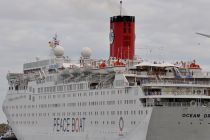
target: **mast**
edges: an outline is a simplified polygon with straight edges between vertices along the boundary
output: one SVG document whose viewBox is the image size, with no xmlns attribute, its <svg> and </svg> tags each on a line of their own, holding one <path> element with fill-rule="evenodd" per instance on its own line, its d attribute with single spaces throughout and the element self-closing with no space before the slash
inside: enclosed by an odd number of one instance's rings
<svg viewBox="0 0 210 140">
<path fill-rule="evenodd" d="M 122 14 L 122 0 L 120 2 L 120 17 Z"/>
</svg>

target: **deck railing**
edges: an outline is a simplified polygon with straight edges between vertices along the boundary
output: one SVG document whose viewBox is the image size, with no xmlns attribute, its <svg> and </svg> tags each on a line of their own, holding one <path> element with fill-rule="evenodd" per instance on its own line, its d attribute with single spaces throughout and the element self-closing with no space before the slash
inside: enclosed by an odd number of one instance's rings
<svg viewBox="0 0 210 140">
<path fill-rule="evenodd" d="M 142 104 L 146 107 L 158 106 L 173 107 L 194 107 L 198 106 L 196 107 L 200 106 L 205 107 L 210 107 L 210 102 L 206 103 L 202 102 L 191 101 L 193 102 L 155 102 L 151 103 L 149 102 Z"/>
<path fill-rule="evenodd" d="M 142 85 L 152 84 L 156 84 L 160 85 L 162 84 L 166 85 L 173 84 L 179 84 L 194 85 L 209 85 L 210 87 L 210 80 L 208 81 L 194 80 L 196 79 L 188 80 L 183 79 L 177 80 L 168 80 L 164 79 L 156 80 L 158 79 L 154 80 L 151 80 L 148 79 L 140 81 L 142 82 Z"/>
</svg>

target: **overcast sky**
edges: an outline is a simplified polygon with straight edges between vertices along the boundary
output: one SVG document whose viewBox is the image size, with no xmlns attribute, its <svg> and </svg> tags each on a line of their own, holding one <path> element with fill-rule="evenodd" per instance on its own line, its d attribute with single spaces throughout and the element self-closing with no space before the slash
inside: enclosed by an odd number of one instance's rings
<svg viewBox="0 0 210 140">
<path fill-rule="evenodd" d="M 115 15 L 119 15 L 119 0 L 0 0 L 0 84 L 0 104 L 2 104 L 4 98 L 8 87 L 6 79 L 6 75 L 8 71 L 13 72 L 21 72 L 23 63 L 35 60 L 35 57 L 45 58 L 49 57 L 50 52 L 48 43 L 56 32 L 61 44 L 65 50 L 65 55 L 75 58 L 79 58 L 82 47 L 88 47 L 92 49 L 92 57 L 103 58 L 108 58 L 109 54 L 109 17 Z M 210 0 L 124 0 L 123 7 L 123 13 L 127 15 L 131 15 L 136 17 L 136 55 L 144 59 L 151 60 L 156 60 L 174 62 L 183 60 L 187 61 L 195 59 L 206 70 L 210 70 L 210 39 L 196 35 L 195 32 L 210 33 Z M 0 108 L 0 122 L 5 122 L 6 118 Z"/>
</svg>

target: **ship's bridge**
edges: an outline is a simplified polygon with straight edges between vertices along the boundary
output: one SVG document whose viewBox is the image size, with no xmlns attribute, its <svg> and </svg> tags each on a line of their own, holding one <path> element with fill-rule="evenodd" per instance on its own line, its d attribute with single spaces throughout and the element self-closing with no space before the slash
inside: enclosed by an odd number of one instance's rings
<svg viewBox="0 0 210 140">
<path fill-rule="evenodd" d="M 23 65 L 23 70 L 25 75 L 26 74 L 30 72 L 36 71 L 40 71 L 39 70 L 47 68 L 50 64 L 54 64 L 55 62 L 55 60 L 53 59 L 49 59 L 45 60 L 39 60 L 34 62 L 26 63 Z"/>
</svg>

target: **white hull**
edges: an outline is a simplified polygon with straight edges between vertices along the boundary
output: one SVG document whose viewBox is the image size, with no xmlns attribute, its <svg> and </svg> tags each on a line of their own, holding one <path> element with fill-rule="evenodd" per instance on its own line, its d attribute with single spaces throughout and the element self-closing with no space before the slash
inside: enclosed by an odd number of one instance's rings
<svg viewBox="0 0 210 140">
<path fill-rule="evenodd" d="M 199 106 L 201 107 L 168 107 L 170 108 L 162 107 L 155 107 L 153 110 L 152 115 L 150 121 L 149 128 L 147 134 L 147 139 L 145 140 L 209 140 L 210 120 L 210 116 L 207 114 L 210 114 L 210 109 L 209 107 L 205 107 Z"/>
<path fill-rule="evenodd" d="M 68 97 L 68 94 L 74 95 L 72 93 L 60 93 L 60 98 L 57 94 L 55 99 L 48 99 L 49 94 L 44 95 L 24 93 L 14 94 L 8 94 L 3 106 L 10 106 L 12 107 L 5 112 L 12 128 L 19 140 L 65 140 L 69 139 L 78 140 L 119 140 L 117 139 L 141 140 L 197 140 L 202 137 L 202 140 L 207 140 L 208 138 L 210 127 L 210 117 L 207 115 L 210 114 L 210 108 L 208 107 L 197 106 L 191 107 L 161 107 L 146 107 L 141 104 L 139 100 L 141 96 L 141 89 L 137 87 L 131 89 L 126 94 L 124 88 L 116 89 L 116 94 L 111 94 L 112 89 L 105 90 L 103 95 L 103 91 L 96 91 L 101 94 L 95 95 L 96 90 L 94 91 L 82 91 L 82 96 L 84 92 L 93 92 L 94 94 L 84 98 L 82 97 Z M 81 103 L 87 102 L 86 106 L 68 106 L 68 103 L 74 103 L 72 102 Z M 194 118 L 183 116 L 190 114 L 201 114 Z M 50 104 L 54 104 L 56 103 L 63 103 L 58 107 L 50 107 Z M 130 101 L 130 104 L 124 104 L 126 99 Z M 115 101 L 115 103 L 108 105 L 108 101 Z M 104 101 L 106 102 L 103 106 L 99 101 Z M 29 98 L 35 97 L 35 102 Z M 92 101 L 96 105 L 90 105 Z M 123 92 L 118 94 L 118 90 Z M 79 92 L 73 92 L 78 95 Z M 34 105 L 34 108 L 28 107 Z M 47 99 L 43 99 L 45 95 Z M 19 109 L 21 105 L 23 108 Z M 26 108 L 23 107 L 27 104 Z"/>
<path fill-rule="evenodd" d="M 149 123 L 150 115 L 152 111 L 152 108 L 146 108 L 142 105 L 138 99 L 140 96 L 140 89 L 138 93 L 136 92 L 138 88 L 131 89 L 129 93 L 125 93 L 125 88 L 120 89 L 116 89 L 116 94 L 111 94 L 111 89 L 105 91 L 103 95 L 92 95 L 85 98 L 79 97 L 68 97 L 68 94 L 74 95 L 71 93 L 64 93 L 60 94 L 62 96 L 57 99 L 43 99 L 45 95 L 47 98 L 49 94 L 44 95 L 34 94 L 32 96 L 27 93 L 12 94 L 8 94 L 7 98 L 5 101 L 4 106 L 14 106 L 14 107 L 18 106 L 18 109 L 9 109 L 5 112 L 12 128 L 19 140 L 29 139 L 27 138 L 33 139 L 32 138 L 41 140 L 52 139 L 58 139 L 58 138 L 63 140 L 71 138 L 76 140 L 89 139 L 93 140 L 116 139 L 127 137 L 131 131 L 135 130 L 138 126 L 142 131 L 142 136 L 145 140 L 146 136 L 146 131 Z M 60 107 L 53 107 L 51 106 L 56 103 L 62 103 Z M 80 107 L 79 108 L 78 103 L 86 103 L 86 106 Z M 77 107 L 73 107 L 68 104 L 75 102 Z M 127 98 L 130 103 L 125 106 L 125 99 Z M 35 102 L 28 99 L 34 97 L 36 101 Z M 8 101 L 11 99 L 16 99 L 18 100 Z M 126 98 L 120 95 L 124 95 L 126 94 Z M 102 91 L 96 91 L 101 94 Z M 73 93 L 78 94 L 80 92 L 75 92 Z M 27 105 L 25 109 L 24 110 L 24 105 Z M 43 108 L 40 106 L 47 105 Z M 63 98 L 63 94 L 67 97 Z M 18 97 L 22 97 L 21 99 L 17 99 Z M 34 108 L 30 107 L 34 104 Z M 121 92 L 118 95 L 118 90 Z M 23 108 L 19 109 L 21 105 Z M 91 104 L 94 102 L 95 105 Z M 85 91 L 81 91 L 84 92 L 89 92 Z M 58 96 L 55 94 L 57 98 Z M 110 103 L 108 106 L 108 102 Z M 105 102 L 102 104 L 100 103 Z"/>
</svg>

